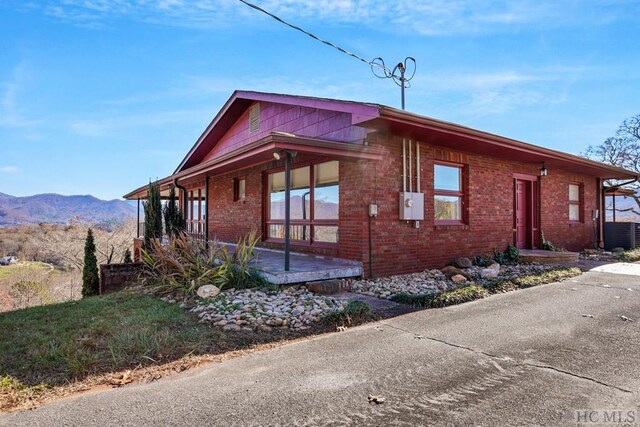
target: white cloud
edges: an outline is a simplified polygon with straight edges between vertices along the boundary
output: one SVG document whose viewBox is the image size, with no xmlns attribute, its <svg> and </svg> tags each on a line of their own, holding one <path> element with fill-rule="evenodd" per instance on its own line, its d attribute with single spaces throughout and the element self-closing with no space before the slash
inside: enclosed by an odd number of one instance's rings
<svg viewBox="0 0 640 427">
<path fill-rule="evenodd" d="M 480 116 L 495 114 L 501 114 L 521 108 L 539 105 L 552 105 L 566 102 L 568 98 L 568 85 L 584 73 L 585 67 L 560 65 L 529 69 L 525 72 L 515 69 L 494 70 L 471 72 L 430 73 L 425 75 L 419 75 L 412 81 L 414 96 L 426 99 L 432 99 L 442 95 L 458 98 L 457 107 L 463 115 Z"/>
<path fill-rule="evenodd" d="M 251 0 L 254 4 L 295 24 L 303 24 L 310 20 L 334 24 L 355 24 L 385 31 L 412 33 L 428 35 L 473 34 L 512 31 L 528 26 L 606 25 L 629 16 L 625 9 L 629 4 L 622 0 L 613 0 L 590 3 L 589 7 L 578 7 L 572 2 L 560 2 L 548 0 L 522 0 L 518 1 L 496 0 L 481 2 L 470 0 L 428 0 L 395 2 L 386 0 Z M 266 22 L 272 19 L 236 0 L 52 0 L 41 7 L 45 13 L 58 19 L 83 26 L 97 28 L 107 25 L 110 19 L 124 18 L 162 25 L 201 28 L 214 28 L 227 27 L 233 23 L 242 22 L 244 30 L 250 22 Z"/>
<path fill-rule="evenodd" d="M 24 64 L 18 64 L 12 69 L 11 76 L 4 84 L 0 84 L 0 128 L 4 127 L 9 128 L 26 128 L 31 127 L 38 122 L 25 118 L 23 112 L 18 103 L 18 96 L 23 87 L 24 83 L 27 78 L 27 71 Z"/>
<path fill-rule="evenodd" d="M 0 172 L 5 173 L 17 173 L 21 170 L 19 168 L 15 166 L 8 165 L 6 166 L 0 167 Z"/>
</svg>

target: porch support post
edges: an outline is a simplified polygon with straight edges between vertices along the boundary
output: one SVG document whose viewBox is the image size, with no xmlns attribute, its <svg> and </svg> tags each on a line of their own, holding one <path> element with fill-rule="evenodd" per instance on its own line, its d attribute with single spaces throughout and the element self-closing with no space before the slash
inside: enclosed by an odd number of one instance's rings
<svg viewBox="0 0 640 427">
<path fill-rule="evenodd" d="M 292 155 L 290 151 L 286 151 L 285 168 L 285 238 L 284 247 L 285 251 L 284 270 L 289 272 L 290 266 L 290 198 L 291 176 L 291 171 Z"/>
<path fill-rule="evenodd" d="M 139 239 L 140 235 L 140 198 L 137 198 L 137 236 Z"/>
<path fill-rule="evenodd" d="M 205 181 L 205 197 L 204 195 L 205 203 L 205 208 L 203 217 L 204 219 L 204 223 L 205 243 L 207 250 L 209 247 L 209 225 L 208 221 L 209 215 L 208 217 L 209 207 L 209 193 L 210 183 L 209 176 L 206 176 Z"/>
</svg>

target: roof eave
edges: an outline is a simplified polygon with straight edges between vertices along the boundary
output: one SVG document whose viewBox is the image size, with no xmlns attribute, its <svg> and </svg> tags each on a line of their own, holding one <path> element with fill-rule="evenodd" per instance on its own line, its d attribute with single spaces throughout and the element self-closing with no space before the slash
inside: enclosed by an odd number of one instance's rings
<svg viewBox="0 0 640 427">
<path fill-rule="evenodd" d="M 252 143 L 226 154 L 188 168 L 156 181 L 161 187 L 170 185 L 177 179 L 189 179 L 195 176 L 211 174 L 211 177 L 215 175 L 214 169 L 223 166 L 232 164 L 242 158 L 256 153 L 270 153 L 280 150 L 297 150 L 322 155 L 333 156 L 338 158 L 345 157 L 373 160 L 381 160 L 387 153 L 386 149 L 351 143 L 343 143 L 313 138 L 300 137 L 274 132 Z M 146 195 L 147 186 L 141 186 L 122 197 L 128 200 L 134 200 Z M 269 157 L 273 160 L 272 155 L 268 154 Z"/>
<path fill-rule="evenodd" d="M 488 144 L 499 146 L 527 153 L 535 154 L 546 158 L 558 160 L 601 170 L 605 179 L 639 179 L 639 174 L 633 171 L 555 150 L 546 148 L 509 138 L 474 129 L 453 123 L 426 117 L 389 107 L 383 106 L 380 113 L 380 119 L 394 122 L 411 124 L 459 135 Z"/>
</svg>

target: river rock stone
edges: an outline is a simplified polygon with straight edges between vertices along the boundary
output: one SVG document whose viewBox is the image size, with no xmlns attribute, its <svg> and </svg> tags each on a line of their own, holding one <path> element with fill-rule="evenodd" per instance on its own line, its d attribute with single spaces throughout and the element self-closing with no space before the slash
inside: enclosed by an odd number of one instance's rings
<svg viewBox="0 0 640 427">
<path fill-rule="evenodd" d="M 499 268 L 498 270 L 491 268 L 485 268 L 480 270 L 480 274 L 482 278 L 494 278 L 498 277 L 499 273 Z"/>
<path fill-rule="evenodd" d="M 467 281 L 466 277 L 460 274 L 457 274 L 453 276 L 452 275 L 451 279 L 453 282 L 457 284 L 466 282 Z"/>
<path fill-rule="evenodd" d="M 450 265 L 441 269 L 442 273 L 448 278 L 451 279 L 453 276 L 458 275 L 463 275 L 463 270 L 454 266 Z"/>
<path fill-rule="evenodd" d="M 204 299 L 216 297 L 220 292 L 219 288 L 213 285 L 202 285 L 204 286 L 200 286 L 197 290 L 197 295 L 202 298 Z"/>
</svg>

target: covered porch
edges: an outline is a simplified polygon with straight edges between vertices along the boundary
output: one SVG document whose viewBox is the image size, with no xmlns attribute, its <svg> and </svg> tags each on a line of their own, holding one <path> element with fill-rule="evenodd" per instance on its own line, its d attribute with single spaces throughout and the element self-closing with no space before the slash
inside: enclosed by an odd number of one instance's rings
<svg viewBox="0 0 640 427">
<path fill-rule="evenodd" d="M 339 190 L 338 165 L 349 161 L 382 159 L 386 150 L 360 143 L 350 143 L 295 136 L 287 133 L 273 132 L 267 136 L 250 144 L 203 162 L 158 181 L 162 198 L 167 200 L 170 187 L 174 187 L 187 222 L 187 233 L 202 240 L 231 242 L 255 229 L 261 237 L 256 265 L 270 283 L 280 284 L 358 276 L 362 275 L 362 263 L 337 258 L 339 241 Z M 142 187 L 124 196 L 139 202 L 139 215 L 143 214 L 142 201 L 147 196 L 147 187 Z M 325 203 L 320 196 L 331 199 L 331 203 Z M 143 224 L 139 228 L 139 236 L 143 235 Z"/>
</svg>

